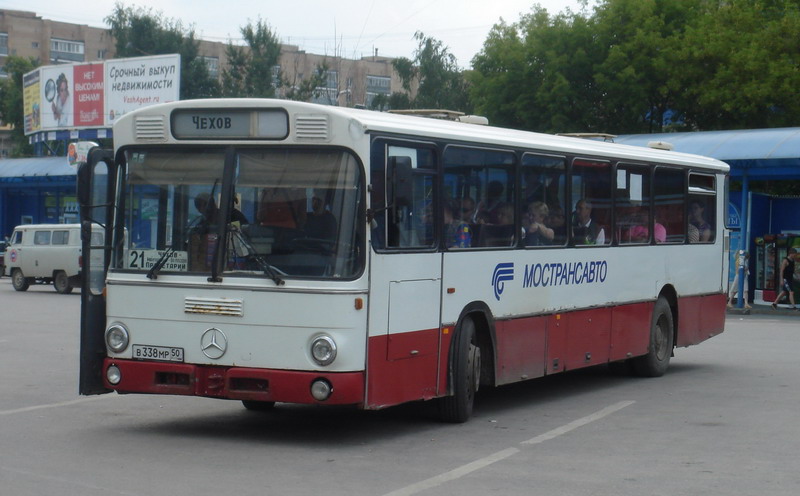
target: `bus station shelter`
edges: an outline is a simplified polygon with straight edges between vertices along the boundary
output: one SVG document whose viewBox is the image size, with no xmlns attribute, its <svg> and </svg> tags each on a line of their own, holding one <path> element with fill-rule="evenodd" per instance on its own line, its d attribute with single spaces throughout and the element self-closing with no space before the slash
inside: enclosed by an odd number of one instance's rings
<svg viewBox="0 0 800 496">
<path fill-rule="evenodd" d="M 652 142 L 666 142 L 673 146 L 673 151 L 709 156 L 725 162 L 731 166 L 730 179 L 741 181 L 741 192 L 730 193 L 728 211 L 728 226 L 740 230 L 732 233 L 731 251 L 742 250 L 756 253 L 756 240 L 766 235 L 787 235 L 800 234 L 800 198 L 771 197 L 763 194 L 751 194 L 749 181 L 776 180 L 800 180 L 800 128 L 764 129 L 673 133 L 630 135 L 618 136 L 613 140 L 617 143 L 638 146 L 648 146 Z M 755 276 L 760 268 L 751 266 L 751 277 Z M 750 263 L 756 265 L 756 257 L 751 257 Z M 751 281 L 750 287 L 758 289 Z M 735 265 L 731 262 L 731 271 Z"/>
<path fill-rule="evenodd" d="M 69 165 L 67 157 L 40 157 L 16 159 L 0 159 L 0 239 L 10 235 L 16 225 L 28 223 L 65 223 L 78 222 L 79 217 L 76 193 L 76 169 Z"/>
</svg>

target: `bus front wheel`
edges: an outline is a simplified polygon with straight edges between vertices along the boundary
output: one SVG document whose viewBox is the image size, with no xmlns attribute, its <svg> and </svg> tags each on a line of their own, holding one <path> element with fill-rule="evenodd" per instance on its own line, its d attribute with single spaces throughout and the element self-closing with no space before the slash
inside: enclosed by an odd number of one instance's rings
<svg viewBox="0 0 800 496">
<path fill-rule="evenodd" d="M 660 377 L 667 371 L 673 350 L 674 334 L 674 324 L 671 309 L 665 298 L 659 298 L 654 307 L 650 332 L 650 341 L 647 354 L 633 359 L 632 363 L 634 371 L 637 375 L 644 377 Z"/>
<path fill-rule="evenodd" d="M 440 418 L 444 421 L 454 423 L 462 423 L 467 421 L 471 416 L 474 404 L 475 395 L 478 390 L 480 381 L 481 359 L 480 349 L 478 345 L 474 321 L 467 316 L 463 321 L 456 337 L 456 341 L 451 359 L 451 379 L 452 395 L 440 399 Z"/>
</svg>

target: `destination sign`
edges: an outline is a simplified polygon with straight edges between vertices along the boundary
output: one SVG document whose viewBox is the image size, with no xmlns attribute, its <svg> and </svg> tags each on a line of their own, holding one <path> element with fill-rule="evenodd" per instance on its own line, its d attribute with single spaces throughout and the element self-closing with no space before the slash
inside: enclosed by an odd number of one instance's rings
<svg viewBox="0 0 800 496">
<path fill-rule="evenodd" d="M 172 114 L 172 134 L 176 139 L 285 139 L 288 135 L 288 115 L 281 109 L 248 110 L 244 109 L 177 109 Z"/>
</svg>

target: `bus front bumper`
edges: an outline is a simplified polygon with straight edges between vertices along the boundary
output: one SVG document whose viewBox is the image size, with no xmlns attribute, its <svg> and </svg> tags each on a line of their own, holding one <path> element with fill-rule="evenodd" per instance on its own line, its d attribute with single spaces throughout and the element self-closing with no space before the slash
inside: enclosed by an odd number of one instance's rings
<svg viewBox="0 0 800 496">
<path fill-rule="evenodd" d="M 332 373 L 236 367 L 224 367 L 177 363 L 125 360 L 105 358 L 103 369 L 105 386 L 120 393 L 138 393 L 198 396 L 239 400 L 309 404 L 360 405 L 364 404 L 365 378 L 363 371 Z M 312 396 L 312 386 L 321 382 L 326 382 L 330 389 L 330 395 L 323 401 Z M 114 377 L 116 384 L 109 383 L 109 376 Z"/>
</svg>

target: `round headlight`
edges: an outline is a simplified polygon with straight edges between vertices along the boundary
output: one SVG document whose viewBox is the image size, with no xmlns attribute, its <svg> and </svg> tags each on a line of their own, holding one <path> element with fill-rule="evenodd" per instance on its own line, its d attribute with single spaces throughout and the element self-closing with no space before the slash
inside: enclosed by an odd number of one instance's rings
<svg viewBox="0 0 800 496">
<path fill-rule="evenodd" d="M 331 385 L 327 380 L 323 379 L 317 379 L 312 383 L 311 388 L 311 394 L 313 398 L 319 401 L 324 401 L 328 399 L 332 393 L 333 389 Z"/>
<path fill-rule="evenodd" d="M 121 380 L 121 372 L 116 365 L 112 365 L 108 367 L 106 372 L 106 376 L 109 383 L 113 385 L 117 385 Z"/>
<path fill-rule="evenodd" d="M 121 353 L 128 347 L 129 341 L 129 334 L 126 328 L 122 324 L 116 323 L 108 328 L 105 333 L 105 340 L 107 345 L 110 350 L 116 353 Z"/>
<path fill-rule="evenodd" d="M 311 345 L 311 357 L 320 365 L 328 365 L 335 360 L 337 353 L 337 348 L 335 343 L 332 338 L 326 335 L 315 337 Z"/>
</svg>

